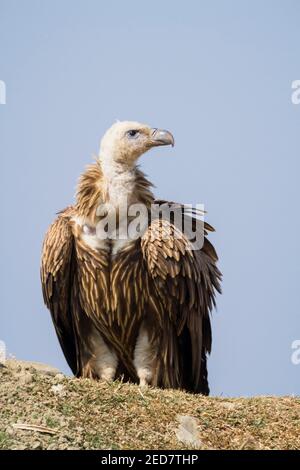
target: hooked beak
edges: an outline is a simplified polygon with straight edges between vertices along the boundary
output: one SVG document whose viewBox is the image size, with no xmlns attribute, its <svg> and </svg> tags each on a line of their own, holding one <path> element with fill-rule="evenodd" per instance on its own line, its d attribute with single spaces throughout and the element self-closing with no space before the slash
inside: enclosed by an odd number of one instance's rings
<svg viewBox="0 0 300 470">
<path fill-rule="evenodd" d="M 172 147 L 173 147 L 175 143 L 173 135 L 169 131 L 160 129 L 153 128 L 155 129 L 152 129 L 151 140 L 151 146 L 159 146 L 172 145 Z"/>
</svg>

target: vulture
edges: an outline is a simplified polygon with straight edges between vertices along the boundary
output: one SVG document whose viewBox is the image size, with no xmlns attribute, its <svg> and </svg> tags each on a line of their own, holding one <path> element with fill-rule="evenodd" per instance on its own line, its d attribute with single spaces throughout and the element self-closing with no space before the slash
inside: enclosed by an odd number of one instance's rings
<svg viewBox="0 0 300 470">
<path fill-rule="evenodd" d="M 141 386 L 181 389 L 193 393 L 209 394 L 207 370 L 207 356 L 210 352 L 212 339 L 210 314 L 215 304 L 216 291 L 220 292 L 221 274 L 217 266 L 217 253 L 206 237 L 213 228 L 201 218 L 195 208 L 185 209 L 185 205 L 168 201 L 155 200 L 151 184 L 138 166 L 138 158 L 153 147 L 174 145 L 173 135 L 168 131 L 135 122 L 115 122 L 101 140 L 99 155 L 80 177 L 74 204 L 61 211 L 45 236 L 41 261 L 41 279 L 44 301 L 50 312 L 60 345 L 70 368 L 75 376 L 107 381 L 122 380 L 137 383 Z M 168 218 L 160 206 L 172 209 Z M 135 223 L 135 230 L 129 227 Z M 137 206 L 139 215 L 134 213 Z M 195 239 L 203 241 L 195 244 Z"/>
</svg>

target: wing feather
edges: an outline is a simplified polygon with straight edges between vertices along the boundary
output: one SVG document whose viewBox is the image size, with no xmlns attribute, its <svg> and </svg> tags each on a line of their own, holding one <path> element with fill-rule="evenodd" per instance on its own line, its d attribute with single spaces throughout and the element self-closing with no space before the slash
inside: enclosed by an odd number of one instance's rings
<svg viewBox="0 0 300 470">
<path fill-rule="evenodd" d="M 220 291 L 220 284 L 221 274 L 216 266 L 217 256 L 212 244 L 205 238 L 202 250 L 191 250 L 189 241 L 182 233 L 178 239 L 178 229 L 166 220 L 159 218 L 152 222 L 143 236 L 141 241 L 142 249 L 148 271 L 155 283 L 157 293 L 165 307 L 165 312 L 174 328 L 172 333 L 178 337 L 173 339 L 170 346 L 174 354 L 174 344 L 176 340 L 181 346 L 180 354 L 182 371 L 174 370 L 176 376 L 185 376 L 182 386 L 197 392 L 208 393 L 206 362 L 206 354 L 210 352 L 211 346 L 211 339 L 210 312 L 215 303 L 215 290 Z M 212 232 L 212 227 L 208 225 L 203 228 Z M 189 378 L 185 371 L 192 370 Z M 180 367 L 178 362 L 176 368 Z M 165 235 L 169 233 L 169 238 Z"/>
<path fill-rule="evenodd" d="M 41 264 L 41 278 L 43 295 L 45 303 L 51 313 L 52 318 L 59 341 L 67 361 L 74 374 L 76 374 L 78 368 L 76 340 L 74 333 L 74 329 L 72 311 L 72 300 L 71 291 L 73 282 L 72 275 L 73 250 L 74 242 L 72 233 L 66 218 L 61 214 L 50 227 L 47 233 L 43 244 Z"/>
</svg>

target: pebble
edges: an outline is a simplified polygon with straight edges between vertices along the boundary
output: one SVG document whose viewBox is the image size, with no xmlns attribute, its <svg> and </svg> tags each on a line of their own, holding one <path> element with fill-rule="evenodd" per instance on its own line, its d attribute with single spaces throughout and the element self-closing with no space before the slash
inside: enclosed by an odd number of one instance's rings
<svg viewBox="0 0 300 470">
<path fill-rule="evenodd" d="M 56 395 L 62 396 L 66 394 L 65 388 L 64 385 L 60 384 L 56 384 L 58 385 L 52 385 L 51 387 L 51 391 Z"/>
<path fill-rule="evenodd" d="M 42 448 L 42 446 L 40 441 L 36 441 L 29 447 L 33 450 L 43 449 Z"/>
<path fill-rule="evenodd" d="M 32 374 L 28 372 L 24 372 L 24 373 L 20 375 L 19 380 L 22 384 L 28 384 L 32 382 L 33 378 Z"/>
<path fill-rule="evenodd" d="M 47 446 L 47 450 L 56 450 L 58 448 L 57 444 L 53 443 L 51 444 L 49 444 L 48 448 Z"/>
<path fill-rule="evenodd" d="M 59 382 L 64 380 L 65 378 L 65 376 L 61 373 L 59 373 L 55 375 L 54 379 Z"/>
</svg>

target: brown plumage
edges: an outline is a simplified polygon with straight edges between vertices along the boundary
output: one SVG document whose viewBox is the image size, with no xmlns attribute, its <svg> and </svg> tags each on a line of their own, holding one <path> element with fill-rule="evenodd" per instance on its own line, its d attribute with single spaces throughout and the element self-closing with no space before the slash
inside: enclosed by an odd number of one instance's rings
<svg viewBox="0 0 300 470">
<path fill-rule="evenodd" d="M 110 380 L 117 378 L 163 387 L 182 388 L 190 391 L 208 394 L 206 358 L 211 349 L 211 328 L 209 314 L 215 303 L 215 290 L 220 291 L 219 283 L 221 275 L 216 265 L 217 257 L 215 250 L 206 237 L 208 231 L 214 230 L 209 224 L 204 224 L 204 242 L 201 249 L 190 250 L 191 243 L 182 232 L 178 238 L 178 229 L 174 223 L 161 217 L 151 220 L 151 203 L 170 204 L 165 201 L 155 201 L 151 189 L 151 184 L 135 164 L 138 157 L 153 146 L 173 144 L 173 136 L 169 133 L 136 123 L 125 122 L 115 124 L 103 138 L 98 161 L 89 167 L 80 178 L 75 205 L 62 211 L 50 228 L 44 240 L 41 267 L 41 276 L 44 299 L 50 311 L 59 341 L 69 366 L 75 375 Z M 117 218 L 117 236 L 122 232 L 124 224 L 121 213 L 121 206 L 125 199 L 129 206 L 140 202 L 146 207 L 147 215 L 145 225 L 139 237 L 129 240 L 117 240 L 112 234 L 103 240 L 97 232 L 98 224 L 115 211 Z M 196 227 L 196 214 L 192 211 L 186 216 L 182 205 L 176 204 L 176 210 L 180 212 L 182 219 L 191 218 Z"/>
</svg>

